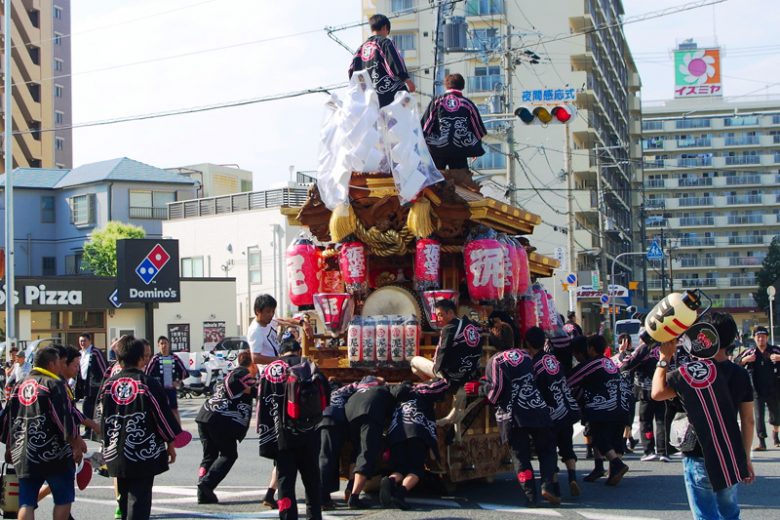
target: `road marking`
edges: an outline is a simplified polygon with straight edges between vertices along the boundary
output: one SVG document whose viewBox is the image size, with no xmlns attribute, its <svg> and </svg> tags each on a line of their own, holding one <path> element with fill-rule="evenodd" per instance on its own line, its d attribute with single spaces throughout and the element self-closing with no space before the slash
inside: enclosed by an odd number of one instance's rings
<svg viewBox="0 0 780 520">
<path fill-rule="evenodd" d="M 647 517 L 618 515 L 602 513 L 594 513 L 579 511 L 575 511 L 580 515 L 590 520 L 659 520 L 661 519 Z"/>
<path fill-rule="evenodd" d="M 500 512 L 516 513 L 523 514 L 556 517 L 562 517 L 563 515 L 555 510 L 549 509 L 521 508 L 496 504 L 477 503 L 476 505 L 485 510 L 490 510 Z"/>
</svg>

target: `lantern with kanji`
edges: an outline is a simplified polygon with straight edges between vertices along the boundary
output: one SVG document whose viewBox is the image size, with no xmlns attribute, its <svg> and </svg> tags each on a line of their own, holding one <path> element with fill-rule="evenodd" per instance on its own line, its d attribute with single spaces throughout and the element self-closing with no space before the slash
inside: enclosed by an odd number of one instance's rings
<svg viewBox="0 0 780 520">
<path fill-rule="evenodd" d="M 345 284 L 346 291 L 354 295 L 362 296 L 368 291 L 368 259 L 365 245 L 360 242 L 354 241 L 342 244 L 339 256 L 339 265 L 342 278 Z"/>
<path fill-rule="evenodd" d="M 438 301 L 445 300 L 450 300 L 457 305 L 457 291 L 451 290 L 431 290 L 422 292 L 422 299 L 426 316 L 431 327 L 437 330 L 442 328 L 447 323 L 440 323 L 435 311 L 435 306 Z"/>
<path fill-rule="evenodd" d="M 517 270 L 517 274 L 514 280 L 516 287 L 515 289 L 518 296 L 525 294 L 531 285 L 529 260 L 527 252 L 524 246 L 516 239 L 511 239 L 512 248 L 510 250 L 510 254 L 512 257 L 513 267 L 516 266 Z"/>
<path fill-rule="evenodd" d="M 502 248 L 504 264 L 504 298 L 516 299 L 518 295 L 516 289 L 517 283 L 518 267 L 515 262 L 517 254 L 514 250 L 514 245 L 510 237 L 504 234 L 499 234 L 498 240 Z"/>
<path fill-rule="evenodd" d="M 524 337 L 526 332 L 532 327 L 537 326 L 538 322 L 537 316 L 536 303 L 533 295 L 528 292 L 518 300 L 518 318 L 521 337 Z"/>
<path fill-rule="evenodd" d="M 490 234 L 486 233 L 467 242 L 464 248 L 464 258 L 468 291 L 472 301 L 479 302 L 494 302 L 502 299 L 504 295 L 504 254 L 502 246 L 495 237 L 495 233 Z"/>
<path fill-rule="evenodd" d="M 325 328 L 335 336 L 345 331 L 354 313 L 354 301 L 349 293 L 316 293 L 313 298 L 315 308 Z"/>
<path fill-rule="evenodd" d="M 345 292 L 344 284 L 342 278 L 339 265 L 339 254 L 334 244 L 329 244 L 325 249 L 320 252 L 319 275 L 319 292 L 328 293 L 336 293 Z"/>
<path fill-rule="evenodd" d="M 286 251 L 286 262 L 288 285 L 288 294 L 290 302 L 298 307 L 309 306 L 313 305 L 313 297 L 319 288 L 318 272 L 319 260 L 319 251 L 308 238 L 300 237 L 290 244 Z"/>
<path fill-rule="evenodd" d="M 417 240 L 416 247 L 414 273 L 414 281 L 415 289 L 419 291 L 423 291 L 440 288 L 440 262 L 441 246 L 439 242 L 433 239 L 426 238 Z"/>
<path fill-rule="evenodd" d="M 539 284 L 534 284 L 532 290 L 536 306 L 538 325 L 547 333 L 552 334 L 556 332 L 558 322 L 557 313 L 552 300 L 552 296 Z"/>
</svg>

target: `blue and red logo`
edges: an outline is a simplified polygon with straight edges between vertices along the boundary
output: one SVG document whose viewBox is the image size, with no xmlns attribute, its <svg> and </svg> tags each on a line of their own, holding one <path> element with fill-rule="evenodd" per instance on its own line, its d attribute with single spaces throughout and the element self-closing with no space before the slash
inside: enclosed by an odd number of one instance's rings
<svg viewBox="0 0 780 520">
<path fill-rule="evenodd" d="M 144 283 L 148 285 L 155 279 L 159 272 L 167 263 L 170 259 L 170 255 L 160 244 L 156 244 L 152 249 L 136 268 L 135 272 Z"/>
</svg>

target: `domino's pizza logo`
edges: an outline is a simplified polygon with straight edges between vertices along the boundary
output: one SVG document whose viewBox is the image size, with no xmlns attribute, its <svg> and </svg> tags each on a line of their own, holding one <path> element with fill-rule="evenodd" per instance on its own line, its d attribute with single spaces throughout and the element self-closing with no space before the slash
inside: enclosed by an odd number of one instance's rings
<svg viewBox="0 0 780 520">
<path fill-rule="evenodd" d="M 169 253 L 159 244 L 156 244 L 152 249 L 136 268 L 135 271 L 139 278 L 148 286 L 157 276 L 162 268 L 167 264 L 171 257 Z"/>
</svg>

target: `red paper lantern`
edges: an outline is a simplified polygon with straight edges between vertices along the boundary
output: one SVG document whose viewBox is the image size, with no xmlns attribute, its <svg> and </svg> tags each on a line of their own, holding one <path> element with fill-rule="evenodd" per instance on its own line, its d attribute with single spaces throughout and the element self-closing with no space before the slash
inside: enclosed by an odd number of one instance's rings
<svg viewBox="0 0 780 520">
<path fill-rule="evenodd" d="M 342 244 L 339 259 L 339 265 L 341 273 L 347 292 L 354 294 L 361 295 L 366 293 L 368 289 L 368 265 L 366 247 L 360 242 L 355 241 Z"/>
<path fill-rule="evenodd" d="M 517 298 L 516 285 L 516 281 L 518 268 L 515 264 L 513 255 L 516 257 L 511 239 L 505 235 L 499 235 L 499 242 L 502 248 L 504 265 L 504 296 L 510 298 Z"/>
<path fill-rule="evenodd" d="M 298 306 L 311 306 L 313 302 L 313 296 L 319 289 L 318 271 L 319 261 L 319 251 L 309 239 L 299 237 L 286 249 L 286 261 L 289 299 L 292 304 Z"/>
<path fill-rule="evenodd" d="M 504 259 L 502 247 L 499 241 L 491 238 L 473 240 L 467 243 L 464 249 L 464 257 L 468 290 L 470 297 L 473 301 L 496 301 L 502 299 L 504 294 Z"/>
<path fill-rule="evenodd" d="M 537 317 L 539 325 L 545 332 L 552 332 L 555 328 L 555 317 L 556 311 L 553 304 L 551 295 L 539 284 L 534 284 L 532 290 L 536 305 Z"/>
<path fill-rule="evenodd" d="M 517 266 L 517 275 L 513 281 L 516 283 L 516 293 L 518 296 L 526 293 L 531 285 L 529 261 L 527 251 L 517 240 L 512 240 L 512 244 L 513 246 L 510 251 L 510 255 L 512 255 L 513 267 Z"/>
<path fill-rule="evenodd" d="M 537 326 L 537 318 L 536 303 L 532 296 L 526 295 L 519 300 L 518 307 L 519 328 L 520 328 L 521 337 L 524 337 L 526 332 L 532 327 Z"/>
<path fill-rule="evenodd" d="M 440 270 L 440 262 L 441 246 L 439 242 L 431 238 L 417 240 L 416 247 L 414 272 L 415 288 L 420 291 L 439 288 Z"/>
<path fill-rule="evenodd" d="M 435 305 L 438 301 L 445 300 L 451 300 L 457 304 L 457 299 L 458 293 L 453 290 L 431 290 L 422 292 L 422 298 L 427 319 L 431 327 L 437 330 L 442 328 L 447 323 L 439 323 L 435 310 Z"/>
<path fill-rule="evenodd" d="M 349 293 L 316 293 L 313 298 L 315 308 L 326 329 L 335 334 L 340 334 L 344 331 L 352 318 L 354 311 L 354 301 Z"/>
</svg>

